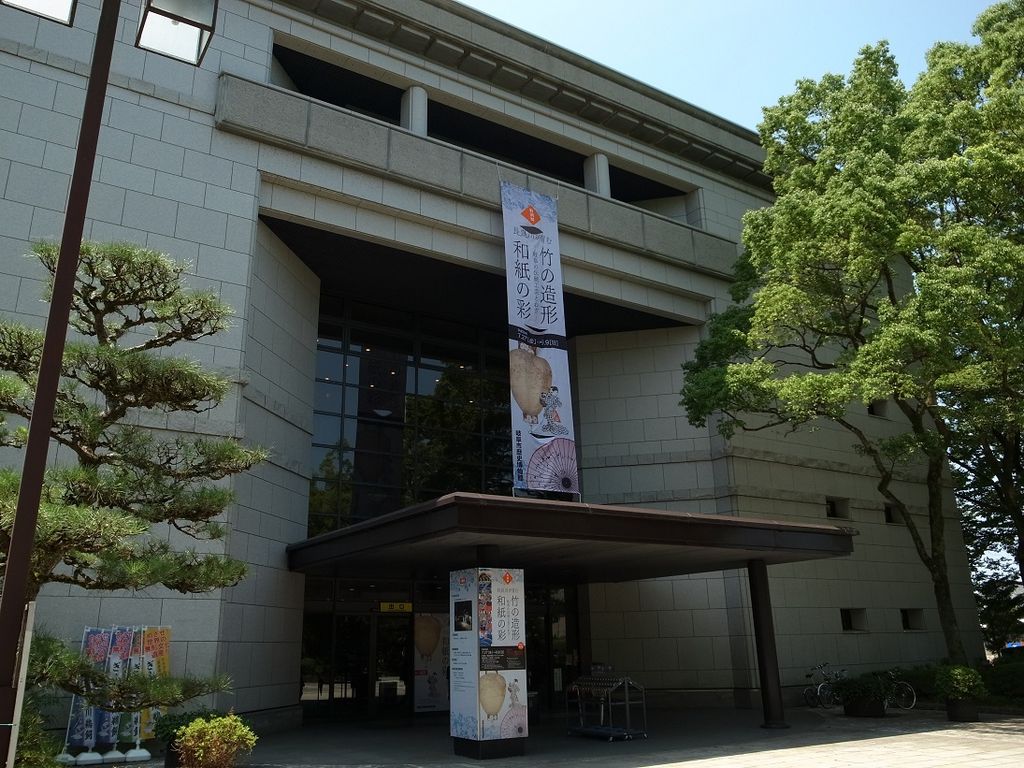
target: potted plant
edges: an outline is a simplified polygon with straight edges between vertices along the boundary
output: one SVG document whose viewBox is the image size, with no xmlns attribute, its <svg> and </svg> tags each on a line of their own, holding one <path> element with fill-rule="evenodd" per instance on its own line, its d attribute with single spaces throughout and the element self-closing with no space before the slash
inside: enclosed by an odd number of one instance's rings
<svg viewBox="0 0 1024 768">
<path fill-rule="evenodd" d="M 985 694 L 986 690 L 980 673 L 973 668 L 957 665 L 940 667 L 936 673 L 935 684 L 936 693 L 946 699 L 947 715 L 949 720 L 959 722 L 974 722 L 979 720 L 977 700 Z"/>
<path fill-rule="evenodd" d="M 887 675 L 870 672 L 854 677 L 836 679 L 832 685 L 838 702 L 842 702 L 846 716 L 865 717 L 885 717 L 888 702 L 892 695 L 893 682 Z"/>
<path fill-rule="evenodd" d="M 165 714 L 158 719 L 154 727 L 155 737 L 165 744 L 164 763 L 165 768 L 178 768 L 181 764 L 176 742 L 176 732 L 182 727 L 198 719 L 204 720 L 224 716 L 223 712 L 203 706 L 193 709 L 171 714 Z"/>
<path fill-rule="evenodd" d="M 230 713 L 225 716 L 206 719 L 198 718 L 177 730 L 176 737 L 177 747 L 183 768 L 231 768 L 240 752 L 250 753 L 257 740 L 255 733 L 236 715 Z"/>
</svg>

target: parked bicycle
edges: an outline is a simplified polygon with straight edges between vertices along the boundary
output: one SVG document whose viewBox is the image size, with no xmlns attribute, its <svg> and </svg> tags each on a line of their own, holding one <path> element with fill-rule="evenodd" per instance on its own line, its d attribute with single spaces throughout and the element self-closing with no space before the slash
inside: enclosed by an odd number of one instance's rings
<svg viewBox="0 0 1024 768">
<path fill-rule="evenodd" d="M 811 672 L 806 675 L 810 683 L 803 691 L 803 697 L 806 704 L 811 707 L 820 706 L 827 709 L 837 704 L 841 704 L 840 698 L 833 685 L 834 681 L 845 677 L 846 669 L 835 671 L 831 669 L 828 661 L 811 668 Z"/>
<path fill-rule="evenodd" d="M 892 668 L 887 673 L 892 683 L 892 690 L 885 704 L 893 704 L 901 709 L 911 709 L 915 706 L 917 698 L 915 690 L 909 682 L 898 679 L 899 668 Z"/>
</svg>

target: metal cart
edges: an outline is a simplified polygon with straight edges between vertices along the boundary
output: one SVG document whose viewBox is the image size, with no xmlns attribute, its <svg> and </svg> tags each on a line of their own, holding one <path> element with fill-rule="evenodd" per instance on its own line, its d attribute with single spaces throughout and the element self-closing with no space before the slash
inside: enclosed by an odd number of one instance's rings
<svg viewBox="0 0 1024 768">
<path fill-rule="evenodd" d="M 609 741 L 620 739 L 647 738 L 646 725 L 646 701 L 644 687 L 633 681 L 629 677 L 585 676 L 576 679 L 566 690 L 566 715 L 568 732 L 572 734 L 603 738 Z"/>
</svg>

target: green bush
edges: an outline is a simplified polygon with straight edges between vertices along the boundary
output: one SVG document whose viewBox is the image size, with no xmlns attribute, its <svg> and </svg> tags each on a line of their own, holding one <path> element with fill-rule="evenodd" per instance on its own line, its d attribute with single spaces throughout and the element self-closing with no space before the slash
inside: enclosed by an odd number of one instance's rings
<svg viewBox="0 0 1024 768">
<path fill-rule="evenodd" d="M 170 714 L 165 714 L 158 719 L 154 727 L 154 731 L 156 738 L 164 742 L 170 742 L 180 728 L 198 719 L 207 720 L 226 715 L 223 711 L 212 709 L 203 706 L 194 709 Z"/>
<path fill-rule="evenodd" d="M 929 664 L 905 668 L 895 668 L 894 672 L 896 679 L 908 682 L 914 689 L 920 699 L 933 700 L 938 698 L 935 689 L 935 678 L 937 670 L 937 666 L 933 664 Z"/>
<path fill-rule="evenodd" d="M 991 666 L 982 670 L 982 675 L 986 688 L 994 696 L 1015 701 L 1024 701 L 1024 661 L 1015 660 L 1011 662 L 997 662 Z"/>
<path fill-rule="evenodd" d="M 46 731 L 44 718 L 39 711 L 35 696 L 29 695 L 24 702 L 20 720 L 15 763 L 15 768 L 59 768 L 54 758 L 61 748 L 60 744 Z"/>
<path fill-rule="evenodd" d="M 206 719 L 198 718 L 177 730 L 175 734 L 176 745 L 183 768 L 231 768 L 240 752 L 250 752 L 257 741 L 256 735 L 243 721 L 232 713 L 225 716 Z"/>
<path fill-rule="evenodd" d="M 986 691 L 981 674 L 976 670 L 969 667 L 956 665 L 954 666 L 943 666 L 938 669 L 935 679 L 935 687 L 937 695 L 948 700 L 975 700 L 985 695 Z"/>
<path fill-rule="evenodd" d="M 840 700 L 845 704 L 872 703 L 882 702 L 890 699 L 893 691 L 893 680 L 885 673 L 868 672 L 855 677 L 844 678 L 834 681 L 833 688 L 838 695 Z"/>
</svg>

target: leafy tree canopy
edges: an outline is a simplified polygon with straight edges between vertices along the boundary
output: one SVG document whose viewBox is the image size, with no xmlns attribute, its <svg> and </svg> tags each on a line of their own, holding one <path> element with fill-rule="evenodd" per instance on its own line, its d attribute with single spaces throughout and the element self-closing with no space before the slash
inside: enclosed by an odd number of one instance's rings
<svg viewBox="0 0 1024 768">
<path fill-rule="evenodd" d="M 733 292 L 738 305 L 715 317 L 687 372 L 682 401 L 692 422 L 702 424 L 715 412 L 723 434 L 784 424 L 796 427 L 825 418 L 847 428 L 858 450 L 874 464 L 882 496 L 902 513 L 920 557 L 931 574 L 950 658 L 965 660 L 950 596 L 946 562 L 943 505 L 947 456 L 967 445 L 990 444 L 1000 460 L 999 436 L 1019 435 L 1024 411 L 1024 1 L 1014 0 L 988 8 L 975 24 L 979 45 L 939 43 L 929 52 L 927 69 L 908 92 L 885 43 L 863 48 L 849 76 L 798 81 L 796 91 L 765 111 L 760 131 L 777 196 L 775 204 L 744 216 L 744 251 Z M 854 415 L 849 404 L 889 401 L 899 416 L 884 436 Z M 896 481 L 904 476 L 924 481 L 928 492 L 926 524 L 920 525 Z"/>
</svg>

